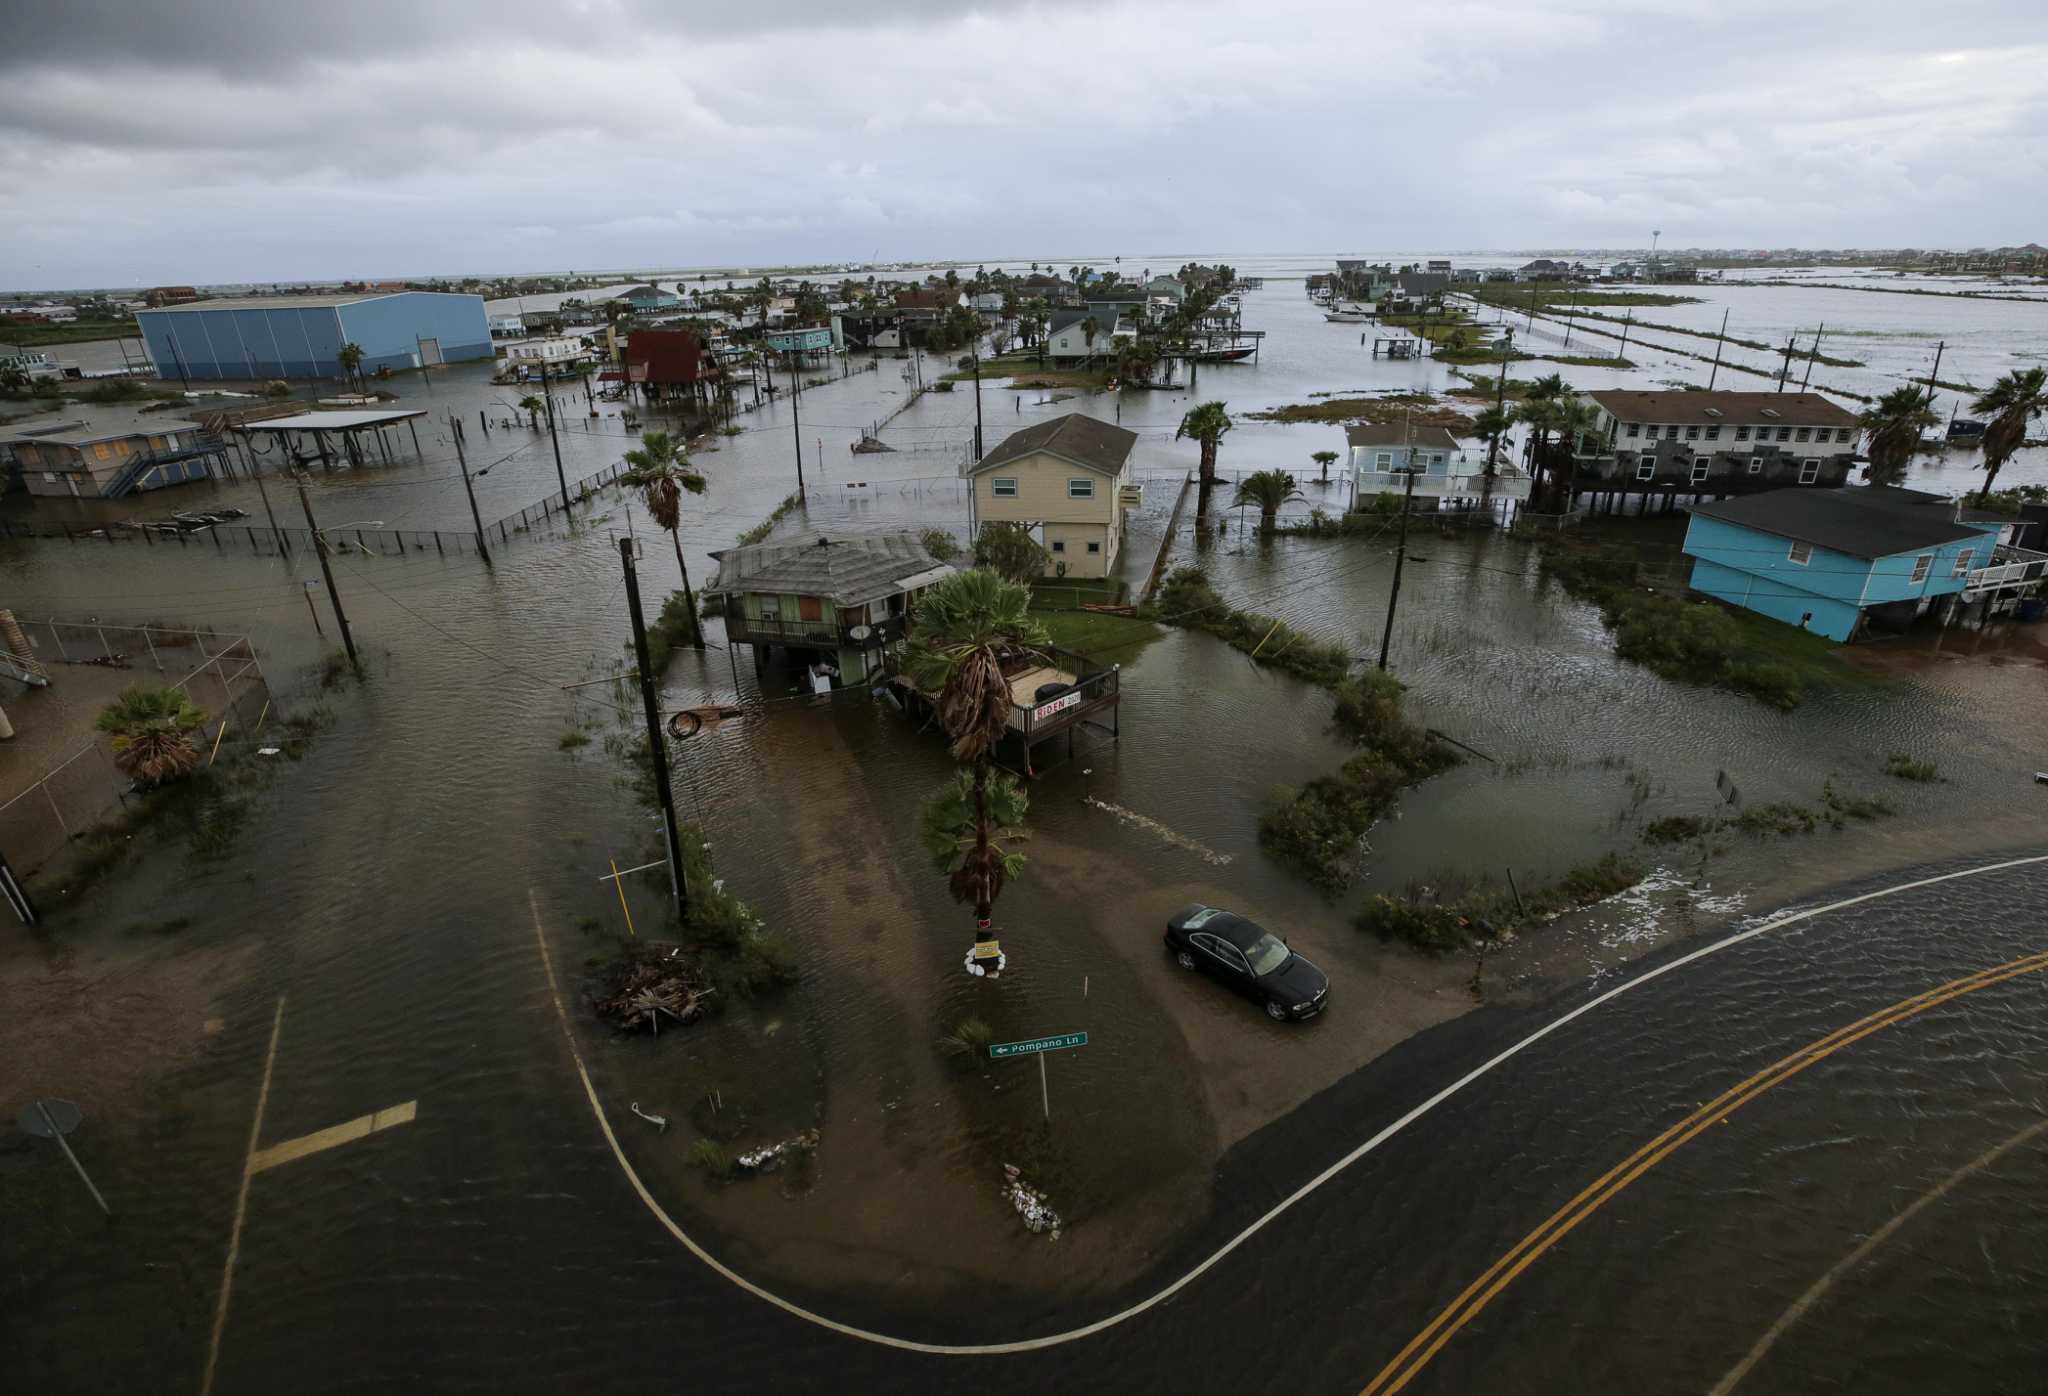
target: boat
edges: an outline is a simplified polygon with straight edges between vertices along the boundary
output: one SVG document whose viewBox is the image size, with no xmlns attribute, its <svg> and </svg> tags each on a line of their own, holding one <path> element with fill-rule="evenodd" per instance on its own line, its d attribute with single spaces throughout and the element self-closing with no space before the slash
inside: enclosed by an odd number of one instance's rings
<svg viewBox="0 0 2048 1396">
<path fill-rule="evenodd" d="M 1235 362 L 1251 358 L 1256 351 L 1250 347 L 1221 347 L 1195 350 L 1184 356 L 1194 362 L 1204 363 Z"/>
<path fill-rule="evenodd" d="M 1325 321 L 1344 323 L 1365 323 L 1373 321 L 1376 317 L 1372 308 L 1350 303 L 1335 306 L 1325 312 Z"/>
</svg>

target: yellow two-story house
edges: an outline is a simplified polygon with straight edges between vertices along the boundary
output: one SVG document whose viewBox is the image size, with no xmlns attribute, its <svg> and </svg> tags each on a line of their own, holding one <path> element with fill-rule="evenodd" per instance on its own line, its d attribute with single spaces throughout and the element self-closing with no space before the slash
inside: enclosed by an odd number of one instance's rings
<svg viewBox="0 0 2048 1396">
<path fill-rule="evenodd" d="M 1045 575 L 1103 579 L 1113 573 L 1122 543 L 1130 455 L 1137 434 L 1084 415 L 1070 414 L 1013 433 L 976 463 L 963 467 L 962 474 L 973 483 L 973 531 L 990 522 L 1021 523 L 1032 529 L 1049 554 Z"/>
</svg>

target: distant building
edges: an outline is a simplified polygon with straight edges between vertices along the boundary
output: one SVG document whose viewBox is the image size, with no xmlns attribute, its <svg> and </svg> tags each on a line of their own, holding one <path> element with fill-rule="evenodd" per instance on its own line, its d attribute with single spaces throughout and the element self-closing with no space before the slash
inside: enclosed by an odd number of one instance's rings
<svg viewBox="0 0 2048 1396">
<path fill-rule="evenodd" d="M 1451 284 L 1451 278 L 1447 272 L 1426 272 L 1402 271 L 1394 280 L 1401 296 L 1407 299 L 1426 302 L 1440 300 Z"/>
<path fill-rule="evenodd" d="M 988 315 L 998 314 L 1002 311 L 1005 299 L 1003 293 L 996 291 L 983 291 L 974 295 L 971 299 L 971 308 L 980 313 Z"/>
<path fill-rule="evenodd" d="M 1581 396 L 1598 411 L 1599 431 L 1575 444 L 1574 492 L 1662 493 L 1727 496 L 1794 486 L 1838 487 L 1847 483 L 1856 458 L 1861 424 L 1856 416 L 1817 393 L 1602 390 Z"/>
<path fill-rule="evenodd" d="M 1427 270 L 1432 273 L 1441 273 L 1448 276 L 1454 271 L 1450 259 L 1432 259 L 1427 264 Z"/>
<path fill-rule="evenodd" d="M 631 288 L 613 299 L 626 305 L 636 312 L 678 308 L 682 303 L 680 297 L 653 284 L 649 283 Z"/>
<path fill-rule="evenodd" d="M 0 355 L 0 381 L 17 372 L 30 381 L 56 380 L 64 376 L 63 368 L 53 356 L 47 353 L 32 351 Z"/>
<path fill-rule="evenodd" d="M 123 410 L 87 413 L 0 429 L 0 446 L 10 447 L 30 494 L 79 498 L 118 498 L 134 490 L 147 490 L 209 477 L 215 461 L 225 458 L 225 447 L 193 421 Z"/>
<path fill-rule="evenodd" d="M 1491 482 L 1484 477 L 1485 453 L 1466 454 L 1455 436 L 1444 427 L 1359 424 L 1346 429 L 1350 466 L 1355 484 L 1353 499 L 1358 508 L 1370 503 L 1371 497 L 1383 492 L 1406 493 L 1409 487 L 1409 472 L 1414 471 L 1413 492 L 1417 497 L 1439 499 L 1527 499 L 1531 486 L 1530 478 L 1501 457 Z"/>
<path fill-rule="evenodd" d="M 630 382 L 643 386 L 650 397 L 659 400 L 681 396 L 702 398 L 719 375 L 718 362 L 706 353 L 704 344 L 693 331 L 678 329 L 635 329 L 627 339 L 624 356 Z"/>
<path fill-rule="evenodd" d="M 165 380 L 321 379 L 343 377 L 338 355 L 343 344 L 354 343 L 364 351 L 359 372 L 366 374 L 495 357 L 483 298 L 473 295 L 408 291 L 396 293 L 340 293 L 323 295 L 227 298 L 141 310 L 136 317 L 155 372 Z"/>
<path fill-rule="evenodd" d="M 145 294 L 145 306 L 150 307 L 160 307 L 199 299 L 200 294 L 193 286 L 166 286 L 149 289 Z"/>
<path fill-rule="evenodd" d="M 962 474 L 973 483 L 973 527 L 996 521 L 1020 523 L 1033 530 L 1049 553 L 1045 575 L 1100 578 L 1112 575 L 1121 545 L 1127 506 L 1135 502 L 1136 487 L 1128 487 L 1129 459 L 1137 434 L 1082 414 L 1068 414 L 1013 433 L 977 462 L 963 467 Z"/>
<path fill-rule="evenodd" d="M 580 339 L 568 337 L 548 337 L 512 345 L 507 352 L 508 362 L 515 366 L 523 366 L 549 369 L 573 367 L 587 358 L 590 352 Z"/>
<path fill-rule="evenodd" d="M 763 337 L 767 347 L 776 353 L 787 354 L 812 354 L 829 352 L 835 348 L 834 333 L 830 325 L 769 330 Z"/>
<path fill-rule="evenodd" d="M 753 646 L 757 669 L 766 665 L 771 647 L 779 645 L 809 663 L 830 662 L 841 684 L 865 683 L 884 670 L 908 632 L 917 596 L 957 570 L 933 558 L 914 534 L 833 536 L 805 535 L 714 552 L 719 571 L 704 592 L 724 599 L 726 641 Z"/>
<path fill-rule="evenodd" d="M 516 336 L 524 334 L 526 329 L 523 317 L 516 313 L 491 314 L 488 321 L 490 333 L 494 336 Z"/>
<path fill-rule="evenodd" d="M 1983 601 L 1988 611 L 2038 588 L 2048 555 L 1999 547 L 1999 522 L 1960 519 L 1954 502 L 1931 494 L 1896 488 L 1863 487 L 1828 491 L 1783 489 L 1693 507 L 1683 551 L 1694 559 L 1690 586 L 1703 594 L 1841 642 L 1856 638 L 1873 628 L 1900 628 L 1921 616 L 1937 612 L 1946 620 L 1964 605 Z"/>
<path fill-rule="evenodd" d="M 1115 353 L 1117 339 L 1135 339 L 1136 331 L 1121 315 L 1119 307 L 1106 306 L 1063 309 L 1053 312 L 1049 320 L 1045 341 L 1046 356 L 1056 360 L 1081 360 Z"/>
</svg>

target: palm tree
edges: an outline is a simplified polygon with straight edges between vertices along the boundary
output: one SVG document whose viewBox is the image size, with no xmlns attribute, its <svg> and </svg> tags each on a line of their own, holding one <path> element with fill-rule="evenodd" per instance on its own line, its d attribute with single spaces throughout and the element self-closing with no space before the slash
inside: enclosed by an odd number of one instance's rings
<svg viewBox="0 0 2048 1396">
<path fill-rule="evenodd" d="M 1030 590 L 979 567 L 945 579 L 919 596 L 904 657 L 913 682 L 925 693 L 937 695 L 936 710 L 939 722 L 951 738 L 954 757 L 972 765 L 973 846 L 960 852 L 949 879 L 956 899 L 974 904 L 977 922 L 986 923 L 1008 868 L 1008 856 L 990 842 L 996 833 L 988 799 L 990 757 L 1006 731 L 1013 698 L 1001 665 L 1005 653 L 1048 644 L 1047 631 L 1030 615 Z"/>
<path fill-rule="evenodd" d="M 681 577 L 684 597 L 692 622 L 692 644 L 702 650 L 704 642 L 679 538 L 681 499 L 683 493 L 702 494 L 707 486 L 703 476 L 691 468 L 686 457 L 666 431 L 649 431 L 643 436 L 640 448 L 627 452 L 624 459 L 633 469 L 621 478 L 623 482 L 639 488 L 651 516 L 658 526 L 670 532 Z"/>
<path fill-rule="evenodd" d="M 1552 452 L 1565 455 L 1569 473 L 1562 489 L 1563 501 L 1560 512 L 1569 512 L 1572 492 L 1575 485 L 1579 441 L 1585 436 L 1599 434 L 1600 411 L 1589 402 L 1569 397 L 1553 402 L 1551 427 L 1556 434 Z"/>
<path fill-rule="evenodd" d="M 1312 454 L 1311 458 L 1320 468 L 1321 473 L 1319 483 L 1328 484 L 1328 470 L 1339 458 L 1339 452 L 1328 450 L 1321 450 Z"/>
<path fill-rule="evenodd" d="M 190 734 L 204 724 L 208 716 L 192 704 L 187 694 L 178 688 L 140 685 L 128 688 L 98 714 L 95 726 L 111 735 L 115 765 L 145 786 L 156 786 L 190 774 L 200 762 Z"/>
<path fill-rule="evenodd" d="M 1118 374 L 1125 381 L 1135 380 L 1141 383 L 1149 383 L 1160 357 L 1156 347 L 1141 341 L 1132 341 L 1118 352 Z"/>
<path fill-rule="evenodd" d="M 1030 801 L 1014 777 L 1002 772 L 991 775 L 978 793 L 973 773 L 962 771 L 926 801 L 921 816 L 921 836 L 938 872 L 946 876 L 959 901 L 978 901 L 983 878 L 968 871 L 970 867 L 985 868 L 991 906 L 1005 884 L 1021 874 L 1026 859 L 1010 846 L 1030 837 L 1023 825 Z M 986 825 L 977 813 L 977 807 L 985 811 Z"/>
<path fill-rule="evenodd" d="M 518 404 L 518 408 L 529 411 L 530 417 L 530 428 L 537 432 L 539 428 L 539 415 L 546 405 L 542 398 L 537 395 L 529 394 L 521 399 Z"/>
<path fill-rule="evenodd" d="M 1532 493 L 1541 491 L 1543 468 L 1550 432 L 1558 420 L 1559 406 L 1554 400 L 1535 396 L 1533 392 L 1513 410 L 1513 420 L 1530 426 L 1532 430 L 1529 445 L 1531 472 L 1534 478 Z"/>
<path fill-rule="evenodd" d="M 1200 465 L 1197 524 L 1198 532 L 1206 522 L 1211 496 L 1216 480 L 1216 457 L 1221 438 L 1232 429 L 1233 423 L 1227 414 L 1225 402 L 1217 401 L 1200 404 L 1186 413 L 1176 432 L 1175 441 L 1191 437 L 1200 444 Z"/>
<path fill-rule="evenodd" d="M 1986 428 L 1983 440 L 1983 467 L 1986 472 L 1986 480 L 1977 501 L 1980 508 L 1988 502 L 1996 477 L 2002 467 L 2023 443 L 2031 418 L 2048 411 L 2048 371 L 2038 367 L 2006 373 L 1972 404 L 1972 412 L 1996 414 Z"/>
<path fill-rule="evenodd" d="M 1088 359 L 1092 359 L 1092 346 L 1100 331 L 1100 325 L 1095 315 L 1091 314 L 1084 318 L 1080 326 Z"/>
<path fill-rule="evenodd" d="M 1514 422 L 1512 412 L 1496 407 L 1488 407 L 1481 411 L 1474 420 L 1474 434 L 1488 443 L 1486 474 L 1494 474 L 1499 441 L 1503 438 Z"/>
<path fill-rule="evenodd" d="M 359 369 L 364 357 L 364 350 L 355 342 L 345 342 L 337 352 L 337 359 L 345 380 L 351 382 L 360 390 L 361 384 Z"/>
<path fill-rule="evenodd" d="M 1261 512 L 1260 533 L 1270 535 L 1274 530 L 1278 511 L 1284 504 L 1304 498 L 1292 474 L 1279 469 L 1266 469 L 1254 473 L 1239 481 L 1234 506 L 1247 503 L 1256 504 Z"/>
<path fill-rule="evenodd" d="M 1908 385 L 1886 394 L 1861 414 L 1860 423 L 1869 435 L 1865 479 L 1876 486 L 1895 486 L 1902 483 L 1922 433 L 1938 424 L 1940 419 L 1929 407 L 1919 387 Z"/>
</svg>

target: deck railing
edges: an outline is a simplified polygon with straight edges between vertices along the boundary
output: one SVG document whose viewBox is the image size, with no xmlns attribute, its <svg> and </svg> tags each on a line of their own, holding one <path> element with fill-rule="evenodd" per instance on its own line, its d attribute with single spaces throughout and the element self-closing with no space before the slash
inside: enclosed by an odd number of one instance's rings
<svg viewBox="0 0 2048 1396">
<path fill-rule="evenodd" d="M 1995 549 L 1991 565 L 1968 572 L 1964 594 L 1972 598 L 1981 592 L 2034 582 L 2048 575 L 2048 554 L 2001 544 Z"/>
</svg>

